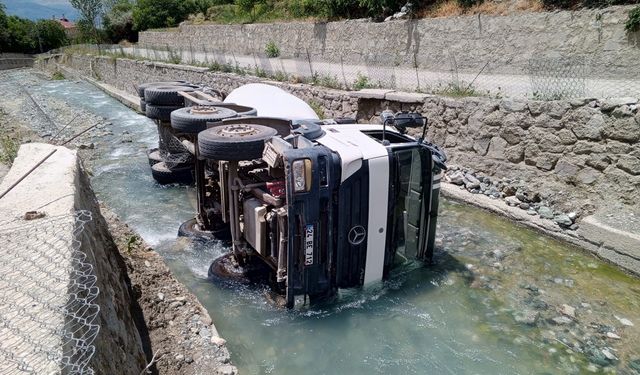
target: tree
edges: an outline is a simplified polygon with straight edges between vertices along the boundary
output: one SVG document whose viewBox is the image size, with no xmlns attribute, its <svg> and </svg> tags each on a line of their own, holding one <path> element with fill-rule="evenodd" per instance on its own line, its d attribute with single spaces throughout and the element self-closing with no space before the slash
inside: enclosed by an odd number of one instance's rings
<svg viewBox="0 0 640 375">
<path fill-rule="evenodd" d="M 52 20 L 45 20 L 43 19 L 36 22 L 34 29 L 35 33 L 35 37 L 37 40 L 39 52 L 42 52 L 61 47 L 62 46 L 68 44 L 68 39 L 63 26 L 59 22 Z"/>
<path fill-rule="evenodd" d="M 133 14 L 134 30 L 141 31 L 153 28 L 175 27 L 180 22 L 187 19 L 188 15 L 197 11 L 199 6 L 192 0 L 138 0 L 133 10 Z"/>
<path fill-rule="evenodd" d="M 81 17 L 81 21 L 84 21 L 96 43 L 99 43 L 99 37 L 97 28 L 97 24 L 98 20 L 102 14 L 103 10 L 103 0 L 69 0 L 70 4 L 79 11 Z M 83 30 L 84 28 L 80 28 L 81 34 Z"/>
<path fill-rule="evenodd" d="M 5 12 L 5 8 L 4 4 L 0 3 L 0 52 L 8 50 L 9 42 L 8 22 L 8 18 Z"/>
<path fill-rule="evenodd" d="M 116 43 L 120 42 L 122 40 L 127 40 L 133 42 L 137 41 L 138 36 L 133 27 L 133 11 L 134 5 L 128 0 L 119 0 L 112 5 L 103 17 L 103 26 L 106 36 L 111 42 Z"/>
</svg>

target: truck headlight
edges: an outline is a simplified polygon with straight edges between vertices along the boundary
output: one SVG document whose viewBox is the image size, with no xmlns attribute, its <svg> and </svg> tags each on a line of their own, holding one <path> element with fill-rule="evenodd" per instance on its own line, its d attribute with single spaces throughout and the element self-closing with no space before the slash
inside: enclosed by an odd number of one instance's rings
<svg viewBox="0 0 640 375">
<path fill-rule="evenodd" d="M 292 171 L 294 191 L 297 192 L 302 192 L 309 191 L 311 186 L 312 176 L 312 168 L 311 160 L 307 159 L 302 159 L 292 162 Z"/>
</svg>

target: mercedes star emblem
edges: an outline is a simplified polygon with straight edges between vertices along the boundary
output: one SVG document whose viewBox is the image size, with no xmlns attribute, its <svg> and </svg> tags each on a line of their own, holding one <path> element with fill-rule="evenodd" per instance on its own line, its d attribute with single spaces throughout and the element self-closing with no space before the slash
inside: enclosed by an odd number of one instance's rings
<svg viewBox="0 0 640 375">
<path fill-rule="evenodd" d="M 355 225 L 357 226 L 352 227 L 350 231 L 349 230 L 348 239 L 349 243 L 354 246 L 359 245 L 363 242 L 366 237 L 366 230 L 363 226 L 359 225 Z"/>
</svg>

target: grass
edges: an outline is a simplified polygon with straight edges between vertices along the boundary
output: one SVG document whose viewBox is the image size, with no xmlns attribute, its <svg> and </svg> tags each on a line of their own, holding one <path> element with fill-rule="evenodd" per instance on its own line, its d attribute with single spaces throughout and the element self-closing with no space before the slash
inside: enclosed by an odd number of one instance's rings
<svg viewBox="0 0 640 375">
<path fill-rule="evenodd" d="M 56 70 L 52 75 L 52 80 L 64 80 L 65 78 L 64 74 L 58 70 Z"/>
<path fill-rule="evenodd" d="M 484 96 L 484 94 L 478 91 L 471 85 L 464 82 L 460 82 L 456 83 L 452 82 L 444 86 L 441 86 L 433 90 L 433 93 L 445 96 L 457 98 L 465 97 Z"/>
<path fill-rule="evenodd" d="M 517 0 L 515 4 L 508 2 L 501 2 L 489 0 L 474 5 L 468 8 L 462 7 L 457 0 L 444 0 L 431 7 L 425 8 L 418 12 L 418 17 L 423 18 L 452 17 L 466 15 L 471 15 L 480 14 L 502 16 L 516 13 L 527 12 L 540 12 L 545 10 L 541 0 Z"/>
<path fill-rule="evenodd" d="M 17 155 L 19 143 L 16 139 L 11 137 L 7 134 L 0 133 L 0 163 L 5 164 L 11 166 Z M 0 123 L 4 122 L 5 120 L 6 113 L 0 109 Z M 1 131 L 7 130 L 0 127 Z"/>
<path fill-rule="evenodd" d="M 356 90 L 360 90 L 366 88 L 371 88 L 375 86 L 366 75 L 364 75 L 359 72 L 358 71 L 357 76 L 357 77 L 353 85 L 353 89 Z"/>
<path fill-rule="evenodd" d="M 323 109 L 321 105 L 318 103 L 312 100 L 307 104 L 313 109 L 316 114 L 320 119 L 324 119 L 325 118 L 325 114 Z"/>
</svg>

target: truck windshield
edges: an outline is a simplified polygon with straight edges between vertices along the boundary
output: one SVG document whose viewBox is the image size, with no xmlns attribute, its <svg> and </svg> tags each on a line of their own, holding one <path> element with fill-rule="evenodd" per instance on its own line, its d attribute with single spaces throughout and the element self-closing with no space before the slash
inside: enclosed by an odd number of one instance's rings
<svg viewBox="0 0 640 375">
<path fill-rule="evenodd" d="M 393 229 L 391 243 L 395 248 L 396 254 L 406 258 L 414 258 L 420 254 L 420 237 L 423 218 L 423 207 L 424 201 L 423 190 L 425 171 L 421 149 L 417 148 L 404 149 L 393 151 L 394 189 L 396 195 L 392 198 L 393 206 L 392 221 Z"/>
</svg>

